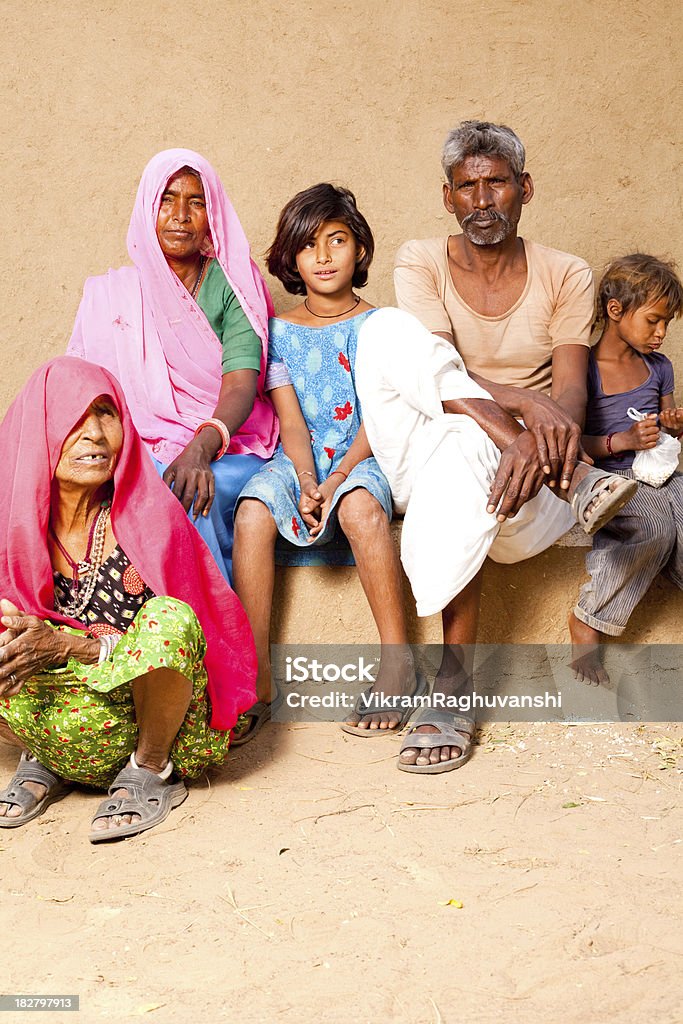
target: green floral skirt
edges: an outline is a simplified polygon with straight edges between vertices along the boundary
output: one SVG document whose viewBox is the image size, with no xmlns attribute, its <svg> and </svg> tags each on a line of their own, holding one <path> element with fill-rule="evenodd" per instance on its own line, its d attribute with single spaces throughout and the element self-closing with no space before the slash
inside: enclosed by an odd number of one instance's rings
<svg viewBox="0 0 683 1024">
<path fill-rule="evenodd" d="M 0 716 L 40 762 L 63 778 L 94 787 L 107 788 L 137 746 L 137 731 L 131 681 L 159 667 L 175 670 L 193 683 L 191 703 L 170 752 L 178 774 L 195 778 L 207 767 L 222 764 L 227 755 L 231 733 L 212 729 L 209 725 L 211 710 L 206 690 L 207 678 L 203 662 L 207 644 L 197 617 L 186 603 L 165 597 L 154 597 L 143 606 L 117 646 L 111 658 L 100 665 L 85 665 L 72 658 L 65 667 L 41 673 L 28 681 L 18 695 L 0 699 Z M 65 626 L 53 627 L 72 634 L 78 632 Z"/>
</svg>

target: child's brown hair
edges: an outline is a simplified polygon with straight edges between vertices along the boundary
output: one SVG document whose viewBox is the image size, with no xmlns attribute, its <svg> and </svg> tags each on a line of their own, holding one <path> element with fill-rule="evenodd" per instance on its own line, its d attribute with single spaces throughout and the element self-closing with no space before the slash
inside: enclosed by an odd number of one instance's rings
<svg viewBox="0 0 683 1024">
<path fill-rule="evenodd" d="M 368 279 L 368 270 L 374 254 L 374 239 L 368 223 L 357 207 L 355 197 L 349 189 L 327 183 L 321 183 L 298 193 L 285 206 L 280 215 L 276 231 L 276 236 L 266 256 L 266 262 L 270 273 L 279 279 L 289 293 L 306 295 L 306 288 L 297 269 L 296 257 L 324 221 L 339 221 L 345 223 L 354 236 L 358 247 L 362 250 L 352 281 L 352 286 L 356 288 L 364 287 Z"/>
<path fill-rule="evenodd" d="M 608 320 L 607 304 L 610 300 L 615 299 L 620 303 L 622 314 L 664 300 L 667 304 L 669 318 L 680 317 L 683 313 L 683 286 L 676 272 L 676 265 L 671 261 L 662 260 L 647 254 L 635 253 L 616 259 L 606 268 L 598 287 L 598 302 L 597 319 L 604 322 Z"/>
</svg>

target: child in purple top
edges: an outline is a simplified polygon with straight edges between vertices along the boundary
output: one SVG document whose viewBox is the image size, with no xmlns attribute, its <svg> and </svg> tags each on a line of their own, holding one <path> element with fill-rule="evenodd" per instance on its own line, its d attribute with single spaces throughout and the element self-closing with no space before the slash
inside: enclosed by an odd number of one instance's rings
<svg viewBox="0 0 683 1024">
<path fill-rule="evenodd" d="M 662 430 L 676 437 L 683 433 L 683 408 L 675 408 L 673 366 L 660 351 L 670 320 L 683 314 L 683 287 L 672 264 L 639 253 L 615 260 L 604 273 L 598 289 L 598 315 L 604 323 L 603 333 L 589 358 L 587 411 L 583 446 L 599 467 L 633 478 L 631 467 L 637 451 L 654 448 Z M 569 618 L 576 678 L 593 684 L 610 682 L 601 661 L 599 647 L 601 635 L 621 636 L 630 615 L 657 575 L 662 571 L 683 590 L 683 474 L 676 472 L 660 489 L 640 482 L 637 493 L 615 517 L 596 534 L 586 564 L 591 578 L 581 589 L 579 600 Z M 643 421 L 632 422 L 626 413 L 631 406 L 648 416 Z"/>
</svg>

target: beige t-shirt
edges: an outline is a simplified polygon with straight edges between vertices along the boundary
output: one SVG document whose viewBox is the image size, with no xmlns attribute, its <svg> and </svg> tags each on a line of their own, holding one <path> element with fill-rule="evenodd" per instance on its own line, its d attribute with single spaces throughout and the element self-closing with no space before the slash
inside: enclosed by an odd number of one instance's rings
<svg viewBox="0 0 683 1024">
<path fill-rule="evenodd" d="M 456 290 L 448 265 L 447 238 L 407 241 L 398 252 L 394 274 L 395 292 L 399 307 L 413 314 L 432 332 L 451 333 L 468 370 L 497 383 L 550 392 L 553 349 L 559 345 L 576 344 L 589 346 L 594 310 L 594 290 L 592 273 L 587 263 L 577 257 L 524 239 L 528 267 L 526 284 L 521 296 L 504 315 L 493 317 L 481 315 L 466 304 Z"/>
</svg>

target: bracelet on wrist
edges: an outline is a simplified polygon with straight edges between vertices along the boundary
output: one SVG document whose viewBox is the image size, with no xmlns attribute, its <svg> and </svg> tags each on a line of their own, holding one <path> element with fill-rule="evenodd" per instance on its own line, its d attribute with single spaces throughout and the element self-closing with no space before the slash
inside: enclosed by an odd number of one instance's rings
<svg viewBox="0 0 683 1024">
<path fill-rule="evenodd" d="M 230 444 L 230 434 L 225 424 L 219 418 L 210 418 L 199 424 L 195 431 L 194 437 L 196 438 L 202 430 L 208 427 L 213 427 L 219 433 L 221 440 L 221 446 L 217 453 L 213 456 L 212 461 L 219 459 L 227 452 Z"/>
<path fill-rule="evenodd" d="M 331 476 L 337 474 L 342 475 L 346 481 L 347 478 L 348 480 L 348 474 L 338 469 L 329 474 Z"/>
<path fill-rule="evenodd" d="M 606 435 L 606 446 L 608 455 L 612 457 L 618 457 L 619 453 L 614 453 L 612 445 L 612 440 L 615 436 L 615 432 Z"/>
<path fill-rule="evenodd" d="M 305 475 L 311 476 L 314 480 L 315 479 L 315 475 L 312 471 L 304 470 L 297 473 L 297 477 L 299 478 Z"/>
<path fill-rule="evenodd" d="M 109 659 L 112 655 L 121 637 L 118 633 L 114 634 L 109 634 L 99 637 L 100 649 L 98 659 L 98 664 L 101 664 Z"/>
</svg>

